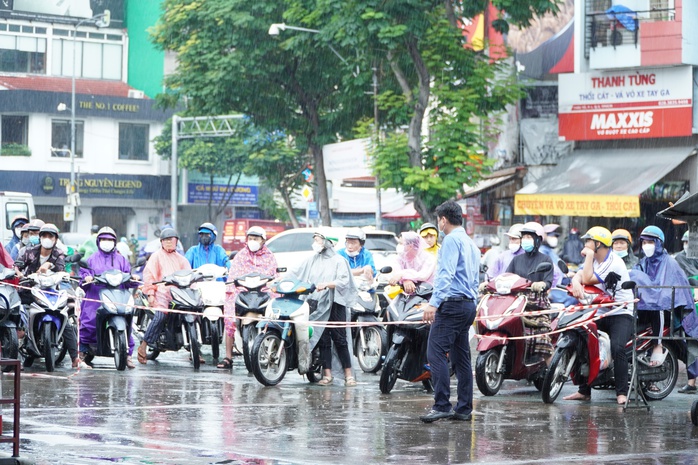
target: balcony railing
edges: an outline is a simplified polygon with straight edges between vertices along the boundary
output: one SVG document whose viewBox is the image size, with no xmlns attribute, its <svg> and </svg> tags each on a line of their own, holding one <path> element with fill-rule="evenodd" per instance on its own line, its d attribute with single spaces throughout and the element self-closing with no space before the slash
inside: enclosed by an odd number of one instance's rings
<svg viewBox="0 0 698 465">
<path fill-rule="evenodd" d="M 673 21 L 675 17 L 675 8 L 622 12 L 604 12 L 587 14 L 587 31 L 585 47 L 585 57 L 589 58 L 590 50 L 599 47 L 616 47 L 624 45 L 633 45 L 637 48 L 639 40 L 639 33 L 642 23 L 662 21 Z"/>
</svg>

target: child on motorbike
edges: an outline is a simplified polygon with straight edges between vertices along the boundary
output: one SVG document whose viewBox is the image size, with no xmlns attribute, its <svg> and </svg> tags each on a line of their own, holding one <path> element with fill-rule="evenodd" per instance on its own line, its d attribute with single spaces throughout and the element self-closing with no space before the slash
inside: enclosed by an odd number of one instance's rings
<svg viewBox="0 0 698 465">
<path fill-rule="evenodd" d="M 584 257 L 583 268 L 572 278 L 573 294 L 579 299 L 584 297 L 584 285 L 593 285 L 608 293 L 613 294 L 616 301 L 621 302 L 632 302 L 634 293 L 629 289 L 622 289 L 622 284 L 630 279 L 625 264 L 621 258 L 611 251 L 612 236 L 609 230 L 598 225 L 589 229 L 581 239 L 585 241 L 585 247 L 581 252 Z M 625 350 L 625 344 L 632 338 L 634 321 L 633 314 L 633 303 L 610 308 L 600 308 L 596 314 L 603 317 L 597 321 L 597 327 L 609 335 L 611 343 L 611 355 L 614 361 L 614 376 L 617 402 L 620 406 L 626 403 L 628 390 L 628 362 Z M 582 383 L 576 393 L 566 396 L 563 400 L 574 400 L 589 401 L 591 397 L 591 386 Z"/>
</svg>

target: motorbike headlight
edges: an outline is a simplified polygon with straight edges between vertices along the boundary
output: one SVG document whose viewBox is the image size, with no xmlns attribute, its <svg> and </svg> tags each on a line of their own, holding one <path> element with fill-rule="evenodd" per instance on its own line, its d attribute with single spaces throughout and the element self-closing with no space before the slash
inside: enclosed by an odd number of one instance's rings
<svg viewBox="0 0 698 465">
<path fill-rule="evenodd" d="M 109 286 L 113 287 L 117 287 L 121 285 L 122 279 L 121 273 L 118 274 L 114 273 L 110 273 L 105 276 L 105 279 Z"/>
</svg>

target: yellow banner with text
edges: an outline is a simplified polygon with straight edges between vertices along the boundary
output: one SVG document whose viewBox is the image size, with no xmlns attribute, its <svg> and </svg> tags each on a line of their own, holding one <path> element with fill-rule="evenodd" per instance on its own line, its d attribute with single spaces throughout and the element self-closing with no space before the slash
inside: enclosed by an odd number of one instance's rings
<svg viewBox="0 0 698 465">
<path fill-rule="evenodd" d="M 624 217 L 631 218 L 640 216 L 639 196 L 613 195 L 553 194 L 515 194 L 515 215 L 541 215 L 564 216 L 597 217 Z"/>
</svg>

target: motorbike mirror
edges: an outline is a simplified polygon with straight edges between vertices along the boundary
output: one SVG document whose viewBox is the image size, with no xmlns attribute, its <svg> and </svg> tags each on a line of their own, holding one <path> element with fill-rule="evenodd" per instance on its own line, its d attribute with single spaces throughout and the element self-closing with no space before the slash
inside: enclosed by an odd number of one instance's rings
<svg viewBox="0 0 698 465">
<path fill-rule="evenodd" d="M 148 258 L 146 257 L 139 257 L 136 263 L 136 267 L 141 267 L 145 265 L 146 263 Z"/>
<path fill-rule="evenodd" d="M 276 269 L 277 273 L 285 273 L 287 270 L 287 268 L 285 267 L 279 267 Z"/>
<path fill-rule="evenodd" d="M 621 288 L 624 289 L 628 290 L 629 289 L 633 289 L 636 287 L 636 283 L 633 281 L 626 281 L 622 283 Z"/>
<path fill-rule="evenodd" d="M 567 265 L 563 260 L 559 260 L 557 264 L 558 268 L 560 269 L 563 274 L 567 274 L 569 271 L 569 269 Z"/>
<path fill-rule="evenodd" d="M 381 274 L 388 274 L 392 272 L 392 267 L 390 266 L 385 266 L 379 270 Z"/>
<path fill-rule="evenodd" d="M 694 287 L 698 287 L 698 279 L 694 278 L 690 278 L 688 279 L 689 285 L 690 285 Z"/>
<path fill-rule="evenodd" d="M 65 262 L 72 263 L 77 263 L 81 261 L 83 257 L 83 255 L 79 253 L 75 253 L 66 257 L 65 258 Z"/>
<path fill-rule="evenodd" d="M 78 263 L 81 268 L 84 268 L 89 269 L 90 268 L 88 263 L 87 261 L 83 259 L 84 260 L 79 260 L 79 262 Z"/>
<path fill-rule="evenodd" d="M 238 251 L 232 251 L 229 255 L 229 260 L 231 260 L 237 255 Z"/>
<path fill-rule="evenodd" d="M 541 262 L 536 266 L 534 270 L 529 273 L 529 275 L 531 275 L 535 273 L 545 273 L 550 271 L 554 268 L 553 267 L 552 263 L 548 262 Z"/>
</svg>

